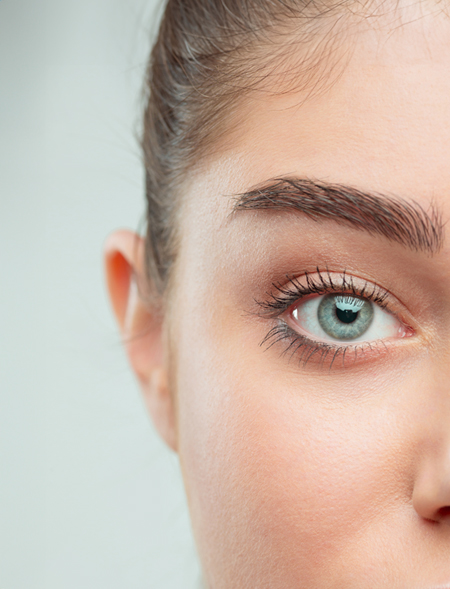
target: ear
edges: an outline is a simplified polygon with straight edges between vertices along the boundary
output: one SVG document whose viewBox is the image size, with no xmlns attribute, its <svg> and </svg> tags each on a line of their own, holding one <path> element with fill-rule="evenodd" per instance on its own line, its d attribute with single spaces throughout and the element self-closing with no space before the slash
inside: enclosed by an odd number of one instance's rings
<svg viewBox="0 0 450 589">
<path fill-rule="evenodd" d="M 145 282 L 144 263 L 144 239 L 129 231 L 123 230 L 112 233 L 105 242 L 104 256 L 107 284 L 112 305 L 121 332 L 124 345 L 133 370 L 139 381 L 148 408 L 156 428 L 168 445 L 175 451 L 177 446 L 174 405 L 169 385 L 167 350 L 164 334 L 164 319 L 156 308 L 152 308 L 143 295 Z"/>
</svg>

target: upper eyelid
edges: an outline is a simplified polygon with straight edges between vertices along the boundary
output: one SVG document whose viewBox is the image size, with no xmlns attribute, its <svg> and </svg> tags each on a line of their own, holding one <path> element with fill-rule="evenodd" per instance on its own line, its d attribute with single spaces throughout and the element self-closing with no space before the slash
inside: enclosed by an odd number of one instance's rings
<svg viewBox="0 0 450 589">
<path fill-rule="evenodd" d="M 277 318 L 297 302 L 313 294 L 320 295 L 333 292 L 340 293 L 348 292 L 372 301 L 384 309 L 389 309 L 395 298 L 385 289 L 378 284 L 349 274 L 345 271 L 338 273 L 327 270 L 323 271 L 316 267 L 316 273 L 306 272 L 299 276 L 287 275 L 285 284 L 273 283 L 273 293 L 267 293 L 268 298 L 264 301 L 256 301 L 262 310 L 264 316 Z"/>
</svg>

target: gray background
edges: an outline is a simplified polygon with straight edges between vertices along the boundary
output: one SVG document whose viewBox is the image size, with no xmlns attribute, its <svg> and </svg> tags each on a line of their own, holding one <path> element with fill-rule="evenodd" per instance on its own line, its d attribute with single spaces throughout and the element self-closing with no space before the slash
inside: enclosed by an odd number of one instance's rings
<svg viewBox="0 0 450 589">
<path fill-rule="evenodd" d="M 139 151 L 133 133 L 139 124 L 139 93 L 152 33 L 156 29 L 155 0 L 0 0 L 0 478 L 0 589 L 189 589 L 197 585 L 199 573 L 176 456 L 164 447 L 153 430 L 125 358 L 104 287 L 101 253 L 105 236 L 116 227 L 139 228 L 144 214 L 143 177 Z"/>
</svg>

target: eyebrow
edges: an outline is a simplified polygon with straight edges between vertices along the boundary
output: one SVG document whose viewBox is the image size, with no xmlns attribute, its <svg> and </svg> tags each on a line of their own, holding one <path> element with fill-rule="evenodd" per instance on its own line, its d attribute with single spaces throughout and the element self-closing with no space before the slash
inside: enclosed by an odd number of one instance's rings
<svg viewBox="0 0 450 589">
<path fill-rule="evenodd" d="M 233 212 L 248 210 L 266 210 L 297 211 L 316 221 L 329 220 L 367 232 L 372 235 L 379 235 L 414 250 L 434 254 L 440 250 L 444 241 L 444 226 L 440 212 L 431 202 L 428 213 L 416 202 L 377 193 L 365 192 L 349 186 L 289 177 L 291 178 L 275 178 L 253 188 L 247 192 L 234 195 Z"/>
</svg>

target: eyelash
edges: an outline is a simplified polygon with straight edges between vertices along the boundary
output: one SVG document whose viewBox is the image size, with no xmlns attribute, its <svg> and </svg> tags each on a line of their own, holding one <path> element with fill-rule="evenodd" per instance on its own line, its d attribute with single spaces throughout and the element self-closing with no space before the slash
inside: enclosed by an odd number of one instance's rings
<svg viewBox="0 0 450 589">
<path fill-rule="evenodd" d="M 346 354 L 352 349 L 355 360 L 368 350 L 372 351 L 381 344 L 386 349 L 386 343 L 382 341 L 372 342 L 365 342 L 355 345 L 348 344 L 342 345 L 320 342 L 314 340 L 293 330 L 282 317 L 290 308 L 294 304 L 313 294 L 320 295 L 333 293 L 340 294 L 352 294 L 366 299 L 385 309 L 389 307 L 387 293 L 377 285 L 364 281 L 361 287 L 356 286 L 352 276 L 348 276 L 345 271 L 337 275 L 338 279 L 333 279 L 328 269 L 324 272 L 317 268 L 314 276 L 305 271 L 301 277 L 306 284 L 301 283 L 297 277 L 286 275 L 287 283 L 283 285 L 273 283 L 273 293 L 268 293 L 269 298 L 265 301 L 256 301 L 261 310 L 258 314 L 264 317 L 278 320 L 276 325 L 269 331 L 260 344 L 268 349 L 284 340 L 288 343 L 281 355 L 290 354 L 290 360 L 296 353 L 299 357 L 299 363 L 305 366 L 315 355 L 320 353 L 319 363 L 321 367 L 330 359 L 329 370 L 338 358 L 342 358 L 343 367 Z"/>
</svg>

